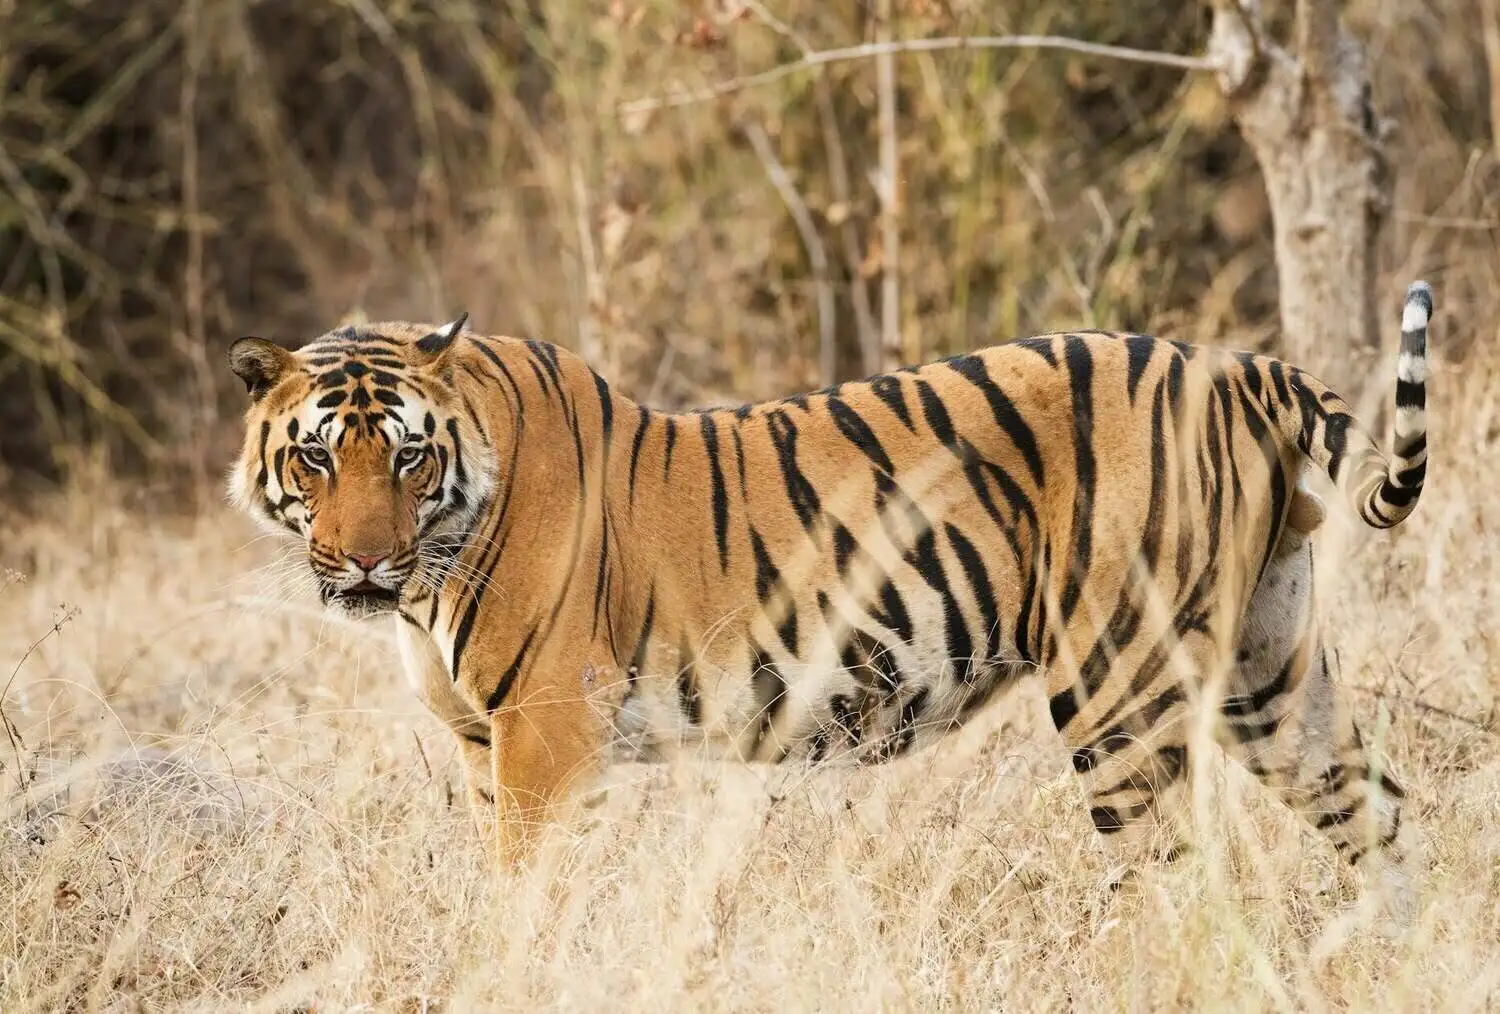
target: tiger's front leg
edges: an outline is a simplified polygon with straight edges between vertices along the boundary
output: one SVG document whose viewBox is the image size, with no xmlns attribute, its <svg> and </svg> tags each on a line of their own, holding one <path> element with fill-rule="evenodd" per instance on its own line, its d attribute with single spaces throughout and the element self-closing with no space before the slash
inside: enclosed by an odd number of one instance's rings
<svg viewBox="0 0 1500 1014">
<path fill-rule="evenodd" d="M 409 684 L 426 707 L 450 729 L 456 739 L 463 770 L 463 780 L 476 828 L 486 840 L 493 836 L 495 812 L 494 767 L 490 724 L 483 715 L 475 711 L 457 691 L 435 643 L 427 633 L 398 617 L 397 640 Z"/>
<path fill-rule="evenodd" d="M 603 702 L 586 675 L 595 671 L 588 664 L 550 668 L 550 675 L 515 687 L 509 703 L 494 712 L 490 721 L 495 799 L 494 840 L 501 863 L 513 867 L 528 861 L 545 826 L 564 819 L 574 800 L 574 790 L 587 784 L 601 768 L 609 737 Z"/>
</svg>

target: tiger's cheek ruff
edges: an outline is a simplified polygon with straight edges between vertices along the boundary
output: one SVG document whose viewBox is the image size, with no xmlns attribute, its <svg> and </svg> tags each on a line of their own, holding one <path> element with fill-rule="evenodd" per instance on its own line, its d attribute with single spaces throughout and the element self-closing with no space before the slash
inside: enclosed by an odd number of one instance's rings
<svg viewBox="0 0 1500 1014">
<path fill-rule="evenodd" d="M 309 489 L 298 481 L 294 471 L 293 448 L 287 434 L 301 431 L 302 425 L 295 416 L 290 422 L 285 422 L 263 405 L 253 414 L 248 430 L 257 435 L 253 441 L 248 441 L 239 461 L 228 471 L 229 500 L 271 534 L 284 538 L 308 538 L 315 509 Z"/>
</svg>

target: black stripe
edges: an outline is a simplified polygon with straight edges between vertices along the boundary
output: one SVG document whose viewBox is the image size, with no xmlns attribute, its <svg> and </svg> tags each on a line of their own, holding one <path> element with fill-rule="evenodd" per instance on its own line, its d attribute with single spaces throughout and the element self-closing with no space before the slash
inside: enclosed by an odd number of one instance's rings
<svg viewBox="0 0 1500 1014">
<path fill-rule="evenodd" d="M 1409 460 L 1427 449 L 1427 436 L 1425 430 L 1412 437 L 1398 442 L 1395 449 L 1395 456 L 1400 459 Z"/>
<path fill-rule="evenodd" d="M 666 428 L 663 473 L 663 482 L 669 477 L 674 449 L 677 438 L 677 426 L 675 418 L 667 415 L 664 420 Z"/>
<path fill-rule="evenodd" d="M 591 374 L 594 380 L 600 407 L 602 436 L 606 459 L 612 437 L 614 409 L 612 395 L 606 381 L 596 372 L 590 369 Z"/>
<path fill-rule="evenodd" d="M 895 728 L 877 744 L 870 757 L 875 763 L 883 762 L 906 753 L 914 743 L 917 726 L 924 711 L 930 695 L 930 687 L 922 687 L 903 704 Z"/>
<path fill-rule="evenodd" d="M 728 494 L 724 474 L 718 455 L 719 449 L 716 424 L 711 416 L 705 413 L 700 416 L 700 424 L 710 471 L 711 500 L 716 542 L 722 572 L 727 572 L 729 557 L 728 528 Z"/>
<path fill-rule="evenodd" d="M 945 528 L 948 540 L 967 577 L 981 617 L 985 639 L 985 660 L 990 661 L 998 657 L 1004 639 L 995 594 L 984 562 L 972 542 L 965 537 L 960 530 L 951 523 L 946 523 Z"/>
<path fill-rule="evenodd" d="M 944 636 L 948 661 L 959 667 L 958 678 L 968 682 L 973 668 L 974 656 L 972 640 L 967 624 L 947 577 L 938 553 L 935 533 L 927 526 L 924 518 L 924 531 L 917 537 L 913 548 L 903 555 L 907 563 L 914 568 L 932 590 L 940 596 L 944 609 Z"/>
<path fill-rule="evenodd" d="M 558 358 L 555 347 L 536 339 L 526 339 L 525 344 L 533 355 L 541 364 L 552 384 L 556 389 L 560 397 L 563 395 Z M 545 394 L 546 385 L 544 382 L 543 386 Z"/>
<path fill-rule="evenodd" d="M 640 671 L 646 662 L 649 648 L 649 641 L 653 630 L 655 606 L 654 585 L 649 592 L 644 617 L 627 675 L 628 681 L 633 684 L 641 675 Z"/>
<path fill-rule="evenodd" d="M 787 692 L 787 684 L 773 661 L 757 646 L 752 643 L 750 647 L 750 662 L 751 682 L 755 696 L 758 718 L 757 732 L 751 748 L 751 757 L 756 758 L 760 745 L 772 727 L 785 703 Z"/>
<path fill-rule="evenodd" d="M 1316 828 L 1326 831 L 1352 820 L 1357 811 L 1357 804 L 1336 810 L 1324 811 L 1320 813 L 1315 821 Z"/>
<path fill-rule="evenodd" d="M 840 398 L 831 396 L 827 400 L 827 407 L 838 431 L 858 449 L 884 474 L 893 476 L 895 469 L 889 456 L 864 418 Z"/>
<path fill-rule="evenodd" d="M 852 557 L 859 549 L 856 539 L 846 526 L 840 522 L 835 522 L 833 530 L 833 539 L 837 574 L 842 578 L 846 577 Z"/>
<path fill-rule="evenodd" d="M 1285 407 L 1291 407 L 1293 401 L 1286 379 L 1281 361 L 1272 359 L 1268 367 L 1278 404 Z"/>
<path fill-rule="evenodd" d="M 591 635 L 597 637 L 600 620 L 604 610 L 609 554 L 610 526 L 606 517 L 602 525 L 601 540 L 596 578 L 596 586 L 594 594 L 593 617 Z"/>
<path fill-rule="evenodd" d="M 638 409 L 638 416 L 637 427 L 632 445 L 628 481 L 629 498 L 632 503 L 635 497 L 637 472 L 643 443 L 649 426 L 650 412 L 646 406 L 640 405 Z"/>
<path fill-rule="evenodd" d="M 762 538 L 756 528 L 750 527 L 750 539 L 755 565 L 755 578 L 757 594 L 760 605 L 768 611 L 774 596 L 777 606 L 785 612 L 779 619 L 772 618 L 776 624 L 778 635 L 787 651 L 798 658 L 798 619 L 795 606 L 788 595 L 777 595 L 784 590 L 779 570 L 773 562 Z"/>
<path fill-rule="evenodd" d="M 1137 601 L 1140 596 L 1150 594 L 1150 588 L 1143 589 L 1132 573 L 1122 585 L 1115 607 L 1102 632 L 1079 667 L 1079 682 L 1062 692 L 1079 695 L 1073 706 L 1072 715 L 1100 690 L 1111 669 L 1111 660 L 1133 642 L 1140 632 L 1145 604 Z M 1138 557 L 1147 573 L 1154 574 L 1164 540 L 1165 524 L 1167 449 L 1166 440 L 1159 438 L 1152 441 L 1151 484 L 1147 494 L 1148 513 L 1143 525 Z M 1152 417 L 1153 432 L 1161 433 L 1165 422 L 1165 382 L 1159 382 L 1155 389 Z M 1066 713 L 1066 709 L 1060 704 L 1053 714 Z M 1110 714 L 1118 713 L 1118 703 Z"/>
<path fill-rule="evenodd" d="M 925 381 L 918 379 L 916 385 L 920 404 L 922 408 L 925 420 L 940 444 L 951 449 L 957 445 L 956 433 L 949 413 L 944 402 L 932 386 Z"/>
<path fill-rule="evenodd" d="M 1059 363 L 1053 347 L 1053 339 L 1045 337 L 1033 337 L 1018 340 L 1012 343 L 1017 346 L 1040 355 L 1050 366 L 1055 368 Z"/>
<path fill-rule="evenodd" d="M 1411 381 L 1397 377 L 1395 402 L 1397 409 L 1416 409 L 1425 407 L 1425 383 Z"/>
<path fill-rule="evenodd" d="M 983 393 L 995 422 L 1018 449 L 1034 481 L 1039 487 L 1043 482 L 1043 460 L 1034 435 L 1023 414 L 1012 400 L 1008 398 L 990 376 L 983 359 L 970 354 L 948 361 L 948 365 Z"/>
<path fill-rule="evenodd" d="M 1127 335 L 1125 340 L 1127 359 L 1127 392 L 1129 400 L 1133 403 L 1140 383 L 1150 363 L 1158 344 L 1154 339 L 1140 335 Z"/>
<path fill-rule="evenodd" d="M 684 636 L 681 643 L 679 659 L 681 667 L 678 674 L 677 685 L 680 712 L 691 725 L 700 725 L 702 720 L 702 708 L 695 665 L 695 657 L 691 646 Z"/>
<path fill-rule="evenodd" d="M 911 644 L 914 634 L 909 613 L 901 596 L 888 576 L 884 581 L 878 595 L 881 607 L 879 611 L 871 610 L 872 617 L 883 626 L 895 633 L 899 640 L 905 644 Z"/>
<path fill-rule="evenodd" d="M 1092 442 L 1093 416 L 1093 360 L 1085 339 L 1070 335 L 1064 342 L 1064 353 L 1069 377 L 1072 401 L 1072 423 L 1075 457 L 1074 480 L 1074 500 L 1071 531 L 1072 553 L 1060 602 L 1063 623 L 1070 621 L 1081 597 L 1083 582 L 1090 566 L 1092 554 L 1092 525 L 1097 474 Z"/>
<path fill-rule="evenodd" d="M 855 629 L 851 631 L 849 643 L 861 660 L 852 665 L 845 662 L 846 667 L 863 688 L 878 690 L 882 699 L 887 699 L 897 691 L 905 680 L 894 653 L 877 638 L 861 630 Z"/>
<path fill-rule="evenodd" d="M 510 666 L 506 669 L 499 682 L 487 699 L 486 707 L 489 713 L 494 713 L 500 706 L 516 681 L 538 630 L 534 625 L 527 635 Z"/>
<path fill-rule="evenodd" d="M 872 391 L 900 420 L 910 431 L 915 432 L 915 425 L 905 400 L 903 388 L 899 377 L 894 375 L 883 375 L 871 379 L 870 386 Z"/>
<path fill-rule="evenodd" d="M 1286 692 L 1293 675 L 1293 669 L 1298 657 L 1294 654 L 1284 664 L 1273 678 L 1247 696 L 1226 697 L 1221 707 L 1221 712 L 1227 716 L 1241 717 L 1259 713 Z"/>
<path fill-rule="evenodd" d="M 1102 806 L 1093 806 L 1090 811 L 1090 816 L 1098 833 L 1108 836 L 1117 833 L 1125 829 L 1127 817 L 1114 807 Z"/>
<path fill-rule="evenodd" d="M 1281 463 L 1278 435 L 1268 419 L 1262 417 L 1263 406 L 1249 396 L 1242 387 L 1237 387 L 1244 426 L 1256 442 L 1267 467 L 1270 500 L 1269 515 L 1275 522 L 1269 526 L 1266 544 L 1262 547 L 1257 582 L 1268 566 L 1280 535 L 1280 519 L 1285 518 L 1290 496 L 1290 483 Z"/>
<path fill-rule="evenodd" d="M 777 410 L 767 414 L 767 423 L 785 485 L 788 498 L 804 530 L 811 530 L 821 510 L 820 500 L 815 488 L 798 466 L 796 444 L 798 428 L 786 412 Z"/>
<path fill-rule="evenodd" d="M 1255 363 L 1255 356 L 1251 353 L 1238 353 L 1235 357 L 1241 367 L 1241 378 L 1244 385 L 1249 391 L 1252 397 L 1259 402 L 1263 387 L 1262 379 Z"/>
<path fill-rule="evenodd" d="M 1106 730 L 1089 745 L 1082 746 L 1072 751 L 1071 760 L 1075 772 L 1084 773 L 1092 770 L 1111 756 L 1126 750 L 1135 739 L 1119 725 L 1114 725 Z M 1113 795 L 1122 787 L 1117 787 L 1107 790 L 1094 792 L 1095 796 Z"/>
<path fill-rule="evenodd" d="M 731 429 L 735 452 L 740 488 L 742 497 L 748 495 L 748 486 L 746 478 L 746 465 L 744 448 L 740 427 L 737 422 Z"/>
<path fill-rule="evenodd" d="M 269 464 L 266 455 L 271 427 L 270 421 L 262 421 L 257 458 L 259 467 L 255 484 L 257 492 L 261 494 L 261 498 L 269 507 L 269 501 L 264 491 L 269 478 Z M 281 477 L 278 473 L 278 481 L 281 482 Z"/>
</svg>

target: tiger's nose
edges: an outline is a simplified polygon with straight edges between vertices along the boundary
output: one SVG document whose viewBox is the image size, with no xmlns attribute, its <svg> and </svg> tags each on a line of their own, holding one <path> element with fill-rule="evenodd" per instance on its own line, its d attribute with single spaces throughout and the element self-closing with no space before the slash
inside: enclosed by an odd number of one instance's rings
<svg viewBox="0 0 1500 1014">
<path fill-rule="evenodd" d="M 384 553 L 369 555 L 349 552 L 345 555 L 364 571 L 371 572 L 382 562 L 388 558 L 389 554 Z"/>
</svg>

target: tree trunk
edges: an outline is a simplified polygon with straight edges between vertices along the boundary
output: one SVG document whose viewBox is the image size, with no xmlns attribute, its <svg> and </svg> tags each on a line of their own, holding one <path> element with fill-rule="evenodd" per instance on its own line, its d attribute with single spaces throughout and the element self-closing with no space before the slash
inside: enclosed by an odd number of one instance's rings
<svg viewBox="0 0 1500 1014">
<path fill-rule="evenodd" d="M 1384 129 L 1371 104 L 1370 81 L 1363 48 L 1340 25 L 1337 0 L 1297 0 L 1294 52 L 1277 45 L 1266 35 L 1257 0 L 1216 0 L 1209 51 L 1220 63 L 1219 80 L 1234 117 L 1262 170 L 1273 218 L 1284 356 L 1315 371 L 1352 397 L 1369 353 L 1379 346 L 1380 320 L 1377 290 L 1378 239 L 1389 205 L 1390 182 L 1382 147 Z"/>
</svg>

